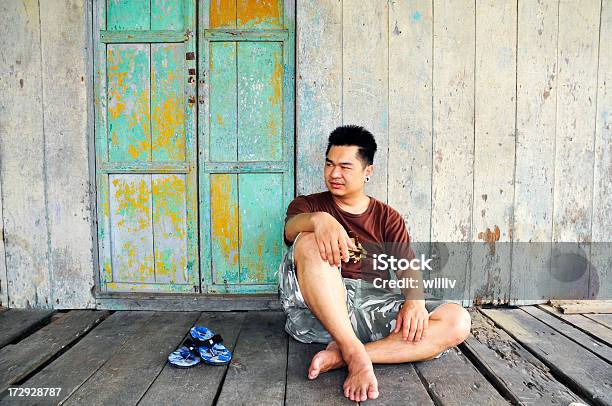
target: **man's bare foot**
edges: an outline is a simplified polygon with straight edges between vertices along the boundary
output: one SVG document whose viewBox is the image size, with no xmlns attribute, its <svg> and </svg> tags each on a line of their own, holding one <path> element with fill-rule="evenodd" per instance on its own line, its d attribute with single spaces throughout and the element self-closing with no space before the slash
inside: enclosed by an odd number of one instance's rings
<svg viewBox="0 0 612 406">
<path fill-rule="evenodd" d="M 373 371 L 373 367 L 370 359 L 363 345 L 358 346 L 353 349 L 342 351 L 343 357 L 348 366 L 348 375 L 343 386 L 345 396 L 354 401 L 364 401 L 368 399 L 375 399 L 379 396 L 378 387 L 378 383 Z"/>
<path fill-rule="evenodd" d="M 333 341 L 328 344 L 325 350 L 318 352 L 313 358 L 310 365 L 308 373 L 308 379 L 316 379 L 320 373 L 322 373 L 345 366 L 346 364 L 343 359 L 340 350 L 336 343 Z"/>
</svg>

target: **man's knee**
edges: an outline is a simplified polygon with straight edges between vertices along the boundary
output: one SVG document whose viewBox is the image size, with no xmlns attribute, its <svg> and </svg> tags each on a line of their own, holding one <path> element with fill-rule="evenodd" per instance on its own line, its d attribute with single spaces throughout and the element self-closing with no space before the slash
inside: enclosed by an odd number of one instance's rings
<svg viewBox="0 0 612 406">
<path fill-rule="evenodd" d="M 470 333 L 471 325 L 471 318 L 468 311 L 460 305 L 454 304 L 450 304 L 449 313 L 449 321 L 451 344 L 453 346 L 460 344 L 466 340 Z"/>
<path fill-rule="evenodd" d="M 316 239 L 313 232 L 302 232 L 299 237 L 295 242 L 294 253 L 294 258 L 297 263 L 301 262 L 315 260 L 320 259 L 320 255 L 316 241 Z"/>
<path fill-rule="evenodd" d="M 469 336 L 471 327 L 471 319 L 468 311 L 458 304 L 450 303 L 441 306 L 435 313 L 439 314 L 440 319 L 444 322 L 445 328 L 445 337 L 448 341 L 447 346 L 452 347 L 462 343 Z"/>
</svg>

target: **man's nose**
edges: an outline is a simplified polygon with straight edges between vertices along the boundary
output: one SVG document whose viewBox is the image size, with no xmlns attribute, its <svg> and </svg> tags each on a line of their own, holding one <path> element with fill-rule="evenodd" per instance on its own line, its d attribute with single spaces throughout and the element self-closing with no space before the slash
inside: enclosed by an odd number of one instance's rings
<svg viewBox="0 0 612 406">
<path fill-rule="evenodd" d="M 332 170 L 331 175 L 334 178 L 341 177 L 341 172 L 340 168 L 336 167 Z"/>
</svg>

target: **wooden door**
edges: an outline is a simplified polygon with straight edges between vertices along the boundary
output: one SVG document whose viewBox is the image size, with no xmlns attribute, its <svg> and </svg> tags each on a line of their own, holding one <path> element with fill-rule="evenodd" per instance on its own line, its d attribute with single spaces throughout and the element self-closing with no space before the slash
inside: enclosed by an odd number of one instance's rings
<svg viewBox="0 0 612 406">
<path fill-rule="evenodd" d="M 198 274 L 196 109 L 195 0 L 98 0 L 95 15 L 95 58 L 96 161 L 100 276 L 101 291 L 199 292 L 200 287 Z"/>
<path fill-rule="evenodd" d="M 293 195 L 294 61 L 294 0 L 201 0 L 199 28 L 200 62 L 199 98 L 200 166 L 200 251 L 203 291 L 211 293 L 250 293 L 273 292 L 277 289 L 277 270 L 283 254 L 283 227 L 284 209 Z"/>
</svg>

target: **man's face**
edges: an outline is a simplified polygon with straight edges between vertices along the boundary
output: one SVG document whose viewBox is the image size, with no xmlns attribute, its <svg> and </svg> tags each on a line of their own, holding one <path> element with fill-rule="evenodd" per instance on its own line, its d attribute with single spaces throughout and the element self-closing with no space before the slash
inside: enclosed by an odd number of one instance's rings
<svg viewBox="0 0 612 406">
<path fill-rule="evenodd" d="M 363 163 L 357 156 L 358 146 L 332 146 L 329 151 L 326 160 L 324 170 L 324 175 L 327 188 L 334 196 L 344 196 L 362 192 L 364 188 L 365 177 L 371 175 L 373 168 L 371 164 L 364 168 Z"/>
</svg>

